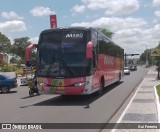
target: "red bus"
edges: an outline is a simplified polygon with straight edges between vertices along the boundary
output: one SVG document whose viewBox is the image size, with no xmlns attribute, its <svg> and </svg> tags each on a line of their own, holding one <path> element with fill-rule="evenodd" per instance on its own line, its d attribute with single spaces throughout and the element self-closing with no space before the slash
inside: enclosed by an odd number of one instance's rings
<svg viewBox="0 0 160 132">
<path fill-rule="evenodd" d="M 42 31 L 40 35 L 39 40 L 37 47 L 37 58 L 36 62 L 38 86 L 39 90 L 41 90 L 46 93 L 66 95 L 82 95 L 91 94 L 95 92 L 101 93 L 103 88 L 107 86 L 116 82 L 120 81 L 123 75 L 124 59 L 124 51 L 121 47 L 117 45 L 107 37 L 98 30 L 94 28 L 76 27 L 69 27 L 67 28 L 58 28 L 50 29 Z"/>
</svg>

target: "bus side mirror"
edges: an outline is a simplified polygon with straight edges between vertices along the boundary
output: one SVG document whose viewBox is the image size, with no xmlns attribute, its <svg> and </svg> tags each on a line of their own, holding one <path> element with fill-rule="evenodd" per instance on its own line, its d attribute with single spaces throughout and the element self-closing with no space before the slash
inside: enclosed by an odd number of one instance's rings
<svg viewBox="0 0 160 132">
<path fill-rule="evenodd" d="M 38 44 L 30 44 L 30 45 L 26 47 L 25 52 L 25 61 L 30 61 L 30 55 L 31 49 L 39 47 L 36 45 Z"/>
<path fill-rule="evenodd" d="M 87 44 L 86 49 L 86 57 L 87 59 L 91 59 L 92 58 L 92 54 L 93 44 L 90 40 Z"/>
</svg>

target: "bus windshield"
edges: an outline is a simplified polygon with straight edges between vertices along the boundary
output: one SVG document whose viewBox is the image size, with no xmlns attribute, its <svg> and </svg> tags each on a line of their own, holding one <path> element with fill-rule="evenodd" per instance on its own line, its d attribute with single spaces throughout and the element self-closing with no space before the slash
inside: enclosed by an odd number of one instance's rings
<svg viewBox="0 0 160 132">
<path fill-rule="evenodd" d="M 54 31 L 46 32 L 42 33 L 38 44 L 38 58 L 37 56 L 38 65 L 37 70 L 38 68 L 37 74 L 40 76 L 59 77 L 76 77 L 85 76 L 86 72 L 87 63 L 85 57 L 86 52 L 87 36 L 87 31 L 75 30 L 57 30 L 59 31 L 52 30 Z"/>
</svg>

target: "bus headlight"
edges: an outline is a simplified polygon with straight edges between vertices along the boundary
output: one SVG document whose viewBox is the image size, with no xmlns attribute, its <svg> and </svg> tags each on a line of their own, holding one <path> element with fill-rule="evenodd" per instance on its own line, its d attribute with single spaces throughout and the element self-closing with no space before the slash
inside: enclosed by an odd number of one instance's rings
<svg viewBox="0 0 160 132">
<path fill-rule="evenodd" d="M 73 85 L 77 87 L 80 86 L 85 86 L 90 82 L 82 82 L 80 83 L 79 83 Z"/>
</svg>

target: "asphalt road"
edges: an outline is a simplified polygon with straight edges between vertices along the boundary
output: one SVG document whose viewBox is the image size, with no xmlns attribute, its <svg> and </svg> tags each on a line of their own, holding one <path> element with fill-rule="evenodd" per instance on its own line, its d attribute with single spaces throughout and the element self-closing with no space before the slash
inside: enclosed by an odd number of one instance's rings
<svg viewBox="0 0 160 132">
<path fill-rule="evenodd" d="M 94 94 L 87 96 L 76 96 L 62 97 L 58 95 L 43 95 L 31 97 L 28 96 L 28 92 L 29 90 L 27 86 L 20 86 L 16 88 L 11 90 L 9 94 L 0 94 L 0 122 L 3 123 L 106 123 L 110 121 L 110 120 L 128 97 L 130 94 L 138 85 L 140 83 L 147 72 L 147 68 L 138 68 L 138 70 L 133 72 L 129 75 L 124 76 L 120 84 L 114 84 L 110 86 L 105 88 L 103 95 L 99 96 Z M 49 130 L 52 131 L 66 131 L 70 132 L 85 131 L 81 129 L 77 130 L 72 129 L 72 130 L 64 130 Z M 93 132 L 94 131 L 101 131 L 97 129 L 92 130 L 88 129 L 87 132 L 89 131 Z"/>
</svg>

